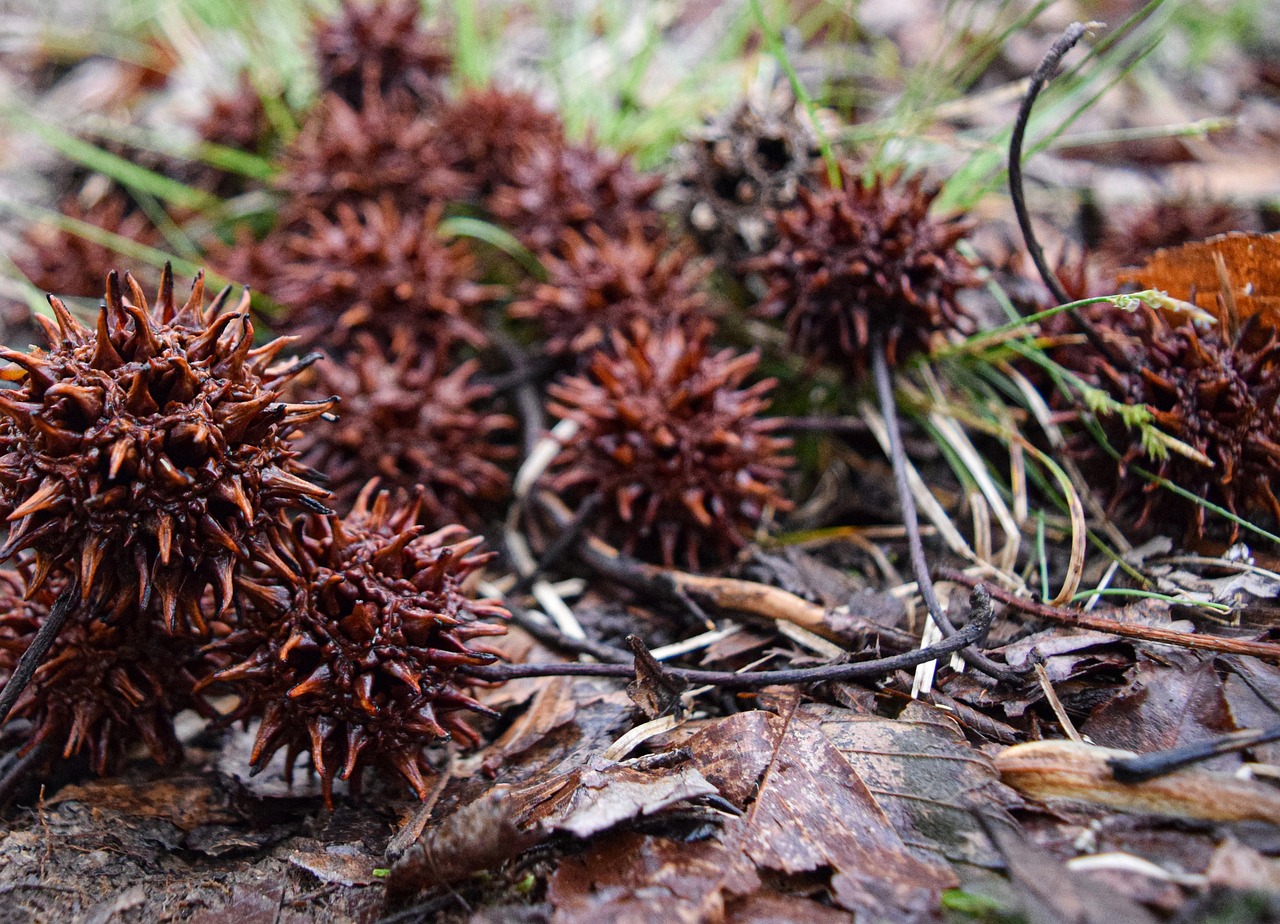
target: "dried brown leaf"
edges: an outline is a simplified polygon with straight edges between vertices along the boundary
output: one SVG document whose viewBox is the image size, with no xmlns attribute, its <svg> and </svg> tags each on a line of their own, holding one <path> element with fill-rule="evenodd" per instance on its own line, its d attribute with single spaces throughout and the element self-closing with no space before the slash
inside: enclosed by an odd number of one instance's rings
<svg viewBox="0 0 1280 924">
<path fill-rule="evenodd" d="M 1142 658 L 1126 691 L 1097 710 L 1081 729 L 1096 744 L 1140 753 L 1167 749 L 1202 741 L 1236 730 L 1219 677 L 1210 660 L 1201 661 L 1190 655 L 1182 655 L 1168 664 Z M 1239 763 L 1238 755 L 1215 758 L 1209 766 L 1224 769 Z"/>
<path fill-rule="evenodd" d="M 1000 866 L 1000 859 L 975 817 L 975 812 L 1013 824 L 1005 809 L 1022 803 L 1017 794 L 1002 784 L 990 758 L 969 744 L 955 722 L 938 709 L 915 702 L 897 720 L 857 714 L 849 710 L 821 704 L 804 705 L 797 717 L 816 725 L 849 762 L 908 847 L 924 860 L 941 858 L 987 866 Z"/>
<path fill-rule="evenodd" d="M 1273 324 L 1280 320 L 1280 233 L 1230 233 L 1207 240 L 1159 250 L 1141 267 L 1119 273 L 1119 281 L 1138 284 L 1163 290 L 1174 297 L 1186 301 L 1194 300 L 1201 307 L 1217 313 L 1218 307 L 1216 299 L 1221 290 L 1218 260 L 1221 259 L 1241 320 L 1263 312 Z"/>
<path fill-rule="evenodd" d="M 1120 920 L 1130 924 L 1155 924 L 1156 919 L 1140 905 L 1103 884 L 1084 875 L 1070 871 L 1045 850 L 1022 837 L 1015 829 L 993 824 L 988 830 L 1006 859 L 1009 875 L 1018 888 L 1017 895 L 1030 924 L 1111 924 Z"/>
<path fill-rule="evenodd" d="M 652 816 L 681 803 L 716 794 L 716 789 L 692 766 L 655 766 L 633 763 L 582 767 L 543 781 L 516 786 L 499 785 L 427 833 L 393 865 L 388 894 L 399 896 L 463 878 L 479 870 L 494 867 L 558 833 L 585 839 L 642 816 Z"/>
</svg>

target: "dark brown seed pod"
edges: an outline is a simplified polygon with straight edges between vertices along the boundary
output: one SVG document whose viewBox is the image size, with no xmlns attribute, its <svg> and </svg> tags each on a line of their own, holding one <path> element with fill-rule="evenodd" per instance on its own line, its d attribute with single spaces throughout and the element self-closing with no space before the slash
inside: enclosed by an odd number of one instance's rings
<svg viewBox="0 0 1280 924">
<path fill-rule="evenodd" d="M 409 90 L 421 103 L 438 104 L 443 98 L 443 82 L 452 68 L 452 59 L 443 40 L 419 27 L 421 8 L 419 0 L 343 0 L 339 15 L 317 25 L 314 42 L 322 91 L 334 92 L 351 106 L 359 107 L 363 103 L 365 87 L 372 84 L 382 96 L 396 90 Z"/>
<path fill-rule="evenodd" d="M 174 731 L 173 716 L 191 705 L 210 716 L 213 712 L 191 694 L 198 679 L 186 663 L 194 652 L 181 641 L 136 622 L 110 623 L 94 616 L 91 609 L 82 607 L 70 616 L 41 665 L 15 704 L 10 719 L 27 719 L 31 724 L 20 753 L 24 755 L 44 744 L 67 758 L 86 752 L 93 771 L 101 775 L 114 769 L 134 744 L 143 743 L 156 763 L 169 766 L 178 763 L 182 752 Z M 65 573 L 55 573 L 36 587 L 30 585 L 32 570 L 29 562 L 17 570 L 0 571 L 0 683 L 7 683 L 21 655 L 25 652 L 70 579 Z"/>
<path fill-rule="evenodd" d="M 635 172 L 628 158 L 587 144 L 573 143 L 549 136 L 542 144 L 531 147 L 521 159 L 513 164 L 512 176 L 489 196 L 485 203 L 495 218 L 536 254 L 553 252 L 567 228 L 582 232 L 593 223 L 609 235 L 626 234 L 629 225 L 638 221 L 655 233 L 661 226 L 660 216 L 652 207 L 652 198 L 663 182 L 660 176 Z"/>
<path fill-rule="evenodd" d="M 665 235 L 653 236 L 642 220 L 632 220 L 622 236 L 612 236 L 593 224 L 582 233 L 567 228 L 553 253 L 542 258 L 547 270 L 547 282 L 533 286 L 529 296 L 510 305 L 511 316 L 536 321 L 545 333 L 544 350 L 553 355 L 578 356 L 607 343 L 610 330 L 627 329 L 634 320 L 643 320 L 653 326 L 669 323 L 685 324 L 702 313 L 708 300 L 701 288 L 710 266 L 691 260 L 688 248 L 673 246 Z"/>
<path fill-rule="evenodd" d="M 465 200 L 473 196 L 472 179 L 454 163 L 453 144 L 442 135 L 435 121 L 421 114 L 404 93 L 387 96 L 371 95 L 359 111 L 332 94 L 322 100 L 285 153 L 278 187 L 287 198 L 281 221 L 286 228 L 299 218 L 316 212 L 333 218 L 338 203 L 357 204 L 390 196 L 401 211 L 414 214 L 429 206 Z"/>
<path fill-rule="evenodd" d="M 970 321 L 956 301 L 959 290 L 977 283 L 971 266 L 954 248 L 969 228 L 965 221 L 935 219 L 928 214 L 936 193 L 925 192 L 922 175 L 905 181 L 899 176 L 881 177 L 865 185 L 855 170 L 844 167 L 843 188 L 799 189 L 799 203 L 778 216 L 778 242 L 769 253 L 747 262 L 746 268 L 760 272 L 769 287 L 759 309 L 764 316 L 784 319 L 792 349 L 816 362 L 836 362 L 852 376 L 861 376 L 868 367 L 871 338 L 883 336 L 891 365 L 919 351 L 928 351 L 950 331 L 967 329 Z"/>
<path fill-rule="evenodd" d="M 490 288 L 475 283 L 475 262 L 465 241 L 446 242 L 438 233 L 439 207 L 420 213 L 400 211 L 389 195 L 377 203 L 365 202 L 360 210 L 342 203 L 331 220 L 313 212 L 302 231 L 282 233 L 264 246 L 279 247 L 271 291 L 274 298 L 289 309 L 282 327 L 300 338 L 300 343 L 342 353 L 350 348 L 354 333 L 367 330 L 383 345 L 403 337 L 425 349 L 444 351 L 457 342 L 481 347 L 487 340 L 476 316 L 480 304 L 494 294 Z"/>
<path fill-rule="evenodd" d="M 315 383 L 308 393 L 318 396 L 338 395 L 340 419 L 334 426 L 306 433 L 298 444 L 301 459 L 327 476 L 339 510 L 348 506 L 365 483 L 376 476 L 387 487 L 413 489 L 420 486 L 426 522 L 439 525 L 475 519 L 477 505 L 501 500 L 510 491 L 510 478 L 500 465 L 516 455 L 509 438 L 517 423 L 508 415 L 485 410 L 493 390 L 473 380 L 479 366 L 473 359 L 449 370 L 435 352 L 422 352 L 403 340 L 387 354 L 371 337 L 358 335 L 355 349 L 341 362 L 319 362 Z"/>
<path fill-rule="evenodd" d="M 776 239 L 775 212 L 795 205 L 800 187 L 816 185 L 820 156 L 814 132 L 803 119 L 792 92 L 785 87 L 766 99 L 745 99 L 700 129 L 678 151 L 670 190 L 681 218 L 693 238 L 723 266 L 731 267 L 772 247 Z"/>
<path fill-rule="evenodd" d="M 1186 198 L 1162 201 L 1143 207 L 1118 207 L 1110 218 L 1098 246 L 1099 255 L 1111 269 L 1140 264 L 1159 249 L 1206 239 L 1231 232 L 1254 230 L 1256 219 L 1243 209 L 1225 204 L 1197 201 Z"/>
<path fill-rule="evenodd" d="M 1157 460 L 1145 452 L 1140 431 L 1127 428 L 1115 414 L 1100 418 L 1111 445 L 1121 453 L 1118 470 L 1092 439 L 1083 437 L 1076 444 L 1103 469 L 1116 472 L 1113 508 L 1136 516 L 1134 528 L 1165 521 L 1170 512 L 1183 521 L 1189 541 L 1205 534 L 1205 507 L 1160 489 L 1129 469 L 1138 464 L 1197 496 L 1243 517 L 1266 513 L 1280 521 L 1280 440 L 1280 332 L 1266 314 L 1254 314 L 1232 334 L 1225 320 L 1204 330 L 1184 315 L 1173 315 L 1144 306 L 1131 313 L 1106 306 L 1092 309 L 1090 316 L 1109 348 L 1106 356 L 1087 343 L 1054 352 L 1055 359 L 1118 402 L 1147 408 L 1159 430 L 1178 441 L 1181 446 L 1164 446 Z"/>
<path fill-rule="evenodd" d="M 327 492 L 307 480 L 285 437 L 294 429 L 328 412 L 333 402 L 291 404 L 280 401 L 276 390 L 308 364 L 308 360 L 276 363 L 289 341 L 281 338 L 256 348 L 246 298 L 227 312 L 229 286 L 205 309 L 203 274 L 197 275 L 190 298 L 181 307 L 175 302 L 171 269 L 165 268 L 154 308 L 131 276 L 108 275 L 105 299 L 94 330 L 82 325 L 56 297 L 49 298 L 58 323 L 41 319 L 51 348 L 23 353 L 3 348 L 0 357 L 12 364 L 2 375 L 18 386 L 0 394 L 0 511 L 11 525 L 0 559 L 29 548 L 36 553 L 35 587 L 54 566 L 74 568 L 84 603 L 100 607 L 113 619 L 147 610 L 154 596 L 167 631 L 203 634 L 208 630 L 200 599 L 211 585 L 219 613 L 229 605 L 236 568 L 252 557 L 280 560 L 270 543 L 289 509 L 316 507 Z"/>
<path fill-rule="evenodd" d="M 499 186 L 515 182 L 518 166 L 524 163 L 532 152 L 545 146 L 565 144 L 565 130 L 559 115 L 542 107 L 530 94 L 487 86 L 466 90 L 457 100 L 443 106 L 438 115 L 440 136 L 453 146 L 451 160 L 459 170 L 471 178 L 474 189 L 481 198 L 487 197 Z"/>
<path fill-rule="evenodd" d="M 242 628 L 211 648 L 211 654 L 228 662 L 208 682 L 229 684 L 242 698 L 230 720 L 262 717 L 250 762 L 259 769 L 283 748 L 290 769 L 298 755 L 308 751 L 331 807 L 334 776 L 357 783 L 366 765 L 381 764 L 398 770 L 420 798 L 426 798 L 430 768 L 425 748 L 451 735 L 476 744 L 480 739 L 464 718 L 464 712 L 491 713 L 466 693 L 469 668 L 494 662 L 496 655 L 472 643 L 475 639 L 504 633 L 504 626 L 484 621 L 509 615 L 495 601 L 471 599 L 463 590 L 464 581 L 492 556 L 475 552 L 481 541 L 456 525 L 428 534 L 417 524 L 418 504 L 394 506 L 387 491 L 372 499 L 372 482 L 346 518 L 313 516 L 294 522 L 293 543 L 301 581 L 281 586 L 245 584 L 246 591 L 269 616 L 260 628 Z"/>
<path fill-rule="evenodd" d="M 262 156 L 274 155 L 281 138 L 269 118 L 260 94 L 247 77 L 242 76 L 233 91 L 214 95 L 209 101 L 207 110 L 196 126 L 197 133 L 203 141 Z"/>
<path fill-rule="evenodd" d="M 673 564 L 678 551 L 695 569 L 703 561 L 723 561 L 748 542 L 769 509 L 785 510 L 791 506 L 779 489 L 791 460 L 785 453 L 791 441 L 774 435 L 774 423 L 759 416 L 767 407 L 773 379 L 742 387 L 759 362 L 758 353 L 736 355 L 730 350 L 712 353 L 708 342 L 709 324 L 692 334 L 676 326 L 656 332 L 638 323 L 629 337 L 613 331 L 610 349 L 599 351 L 588 361 L 585 374 L 566 377 L 549 387 L 549 409 L 555 416 L 577 422 L 581 430 L 567 442 L 548 473 L 550 487 L 578 499 L 597 494 L 606 500 L 600 523 L 606 535 L 620 540 L 625 550 L 656 550 L 666 564 Z"/>
</svg>

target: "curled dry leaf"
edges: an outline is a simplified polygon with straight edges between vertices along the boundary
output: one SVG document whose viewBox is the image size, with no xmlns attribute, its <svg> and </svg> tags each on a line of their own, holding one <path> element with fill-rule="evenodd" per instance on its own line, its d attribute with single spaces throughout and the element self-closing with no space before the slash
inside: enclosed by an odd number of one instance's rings
<svg viewBox="0 0 1280 924">
<path fill-rule="evenodd" d="M 1127 812 L 1222 822 L 1239 821 L 1261 821 L 1275 824 L 1280 818 L 1280 794 L 1273 787 L 1228 775 L 1192 770 L 1181 771 L 1140 783 L 1122 783 L 1115 779 L 1109 761 L 1132 756 L 1132 752 L 1102 748 L 1066 741 L 1039 741 L 1006 748 L 994 760 L 1004 782 L 1027 796 L 1038 799 L 1065 799 L 1107 806 Z"/>
<path fill-rule="evenodd" d="M 388 891 L 393 898 L 464 878 L 477 870 L 494 867 L 558 833 L 584 839 L 641 816 L 652 816 L 680 803 L 717 794 L 717 790 L 692 765 L 651 767 L 633 762 L 608 765 L 599 762 L 541 781 L 517 786 L 499 785 L 431 831 L 407 850 L 392 868 Z"/>
</svg>

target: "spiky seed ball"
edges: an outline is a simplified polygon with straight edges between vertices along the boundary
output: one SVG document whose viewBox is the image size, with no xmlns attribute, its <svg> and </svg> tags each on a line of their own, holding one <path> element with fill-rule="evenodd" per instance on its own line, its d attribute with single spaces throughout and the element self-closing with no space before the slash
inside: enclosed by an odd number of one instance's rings
<svg viewBox="0 0 1280 924">
<path fill-rule="evenodd" d="M 116 265 L 117 255 L 109 249 L 69 230 L 44 224 L 30 226 L 23 234 L 24 251 L 15 255 L 15 263 L 32 284 L 42 291 L 64 296 L 84 295 L 98 291 L 108 272 Z M 87 206 L 77 197 L 67 197 L 60 205 L 60 213 L 68 218 L 132 241 L 147 245 L 158 244 L 159 235 L 145 215 L 119 187 L 111 186 L 103 195 Z"/>
<path fill-rule="evenodd" d="M 655 331 L 638 323 L 629 337 L 614 331 L 610 349 L 599 351 L 588 361 L 586 373 L 563 378 L 549 387 L 549 410 L 559 418 L 575 420 L 582 428 L 565 445 L 549 471 L 550 487 L 580 500 L 595 493 L 606 501 L 600 519 L 603 532 L 629 550 L 656 550 L 667 565 L 673 564 L 678 552 L 695 568 L 703 561 L 728 559 L 761 525 L 766 509 L 788 510 L 790 505 L 779 489 L 791 460 L 785 453 L 791 441 L 774 435 L 774 423 L 759 416 L 767 407 L 773 379 L 742 387 L 759 362 L 758 353 L 710 352 L 707 325 L 692 334 L 678 327 Z"/>
<path fill-rule="evenodd" d="M 438 104 L 443 96 L 442 84 L 452 68 L 452 59 L 443 40 L 420 29 L 419 18 L 422 8 L 419 0 L 342 0 L 340 15 L 317 25 L 314 40 L 322 91 L 334 92 L 350 105 L 358 107 L 363 103 L 365 86 L 372 84 L 382 96 L 396 89 L 409 90 L 421 103 Z"/>
<path fill-rule="evenodd" d="M 747 268 L 761 273 L 769 289 L 759 308 L 764 316 L 784 319 L 792 349 L 818 362 L 835 362 L 857 377 L 869 366 L 869 345 L 874 337 L 884 337 L 891 365 L 918 351 L 928 351 L 949 332 L 966 328 L 970 321 L 956 301 L 959 290 L 977 283 L 970 265 L 954 248 L 969 228 L 964 220 L 931 218 L 928 211 L 937 193 L 926 192 L 922 175 L 904 181 L 900 176 L 879 177 L 866 185 L 852 168 L 844 167 L 842 188 L 799 189 L 799 204 L 778 216 L 778 243 L 767 254 L 747 262 Z"/>
<path fill-rule="evenodd" d="M 377 203 L 365 202 L 359 211 L 345 204 L 338 205 L 333 221 L 313 212 L 303 230 L 284 234 L 265 246 L 280 248 L 271 294 L 288 309 L 282 327 L 299 337 L 301 343 L 341 353 L 350 348 L 354 333 L 366 330 L 386 345 L 400 335 L 426 349 L 446 350 L 456 342 L 482 347 L 487 340 L 476 316 L 480 304 L 494 294 L 488 287 L 476 284 L 474 259 L 464 240 L 446 241 L 438 234 L 439 207 L 420 213 L 400 211 L 389 195 Z"/>
<path fill-rule="evenodd" d="M 477 505 L 502 499 L 510 489 L 510 478 L 500 465 L 516 455 L 509 438 L 517 423 L 511 416 L 485 409 L 492 396 L 492 388 L 473 381 L 479 366 L 474 359 L 449 370 L 435 352 L 419 350 L 403 340 L 386 353 L 370 336 L 357 336 L 356 347 L 342 362 L 320 362 L 310 395 L 338 395 L 340 418 L 336 425 L 306 434 L 298 444 L 301 459 L 327 476 L 337 507 L 346 508 L 365 483 L 376 476 L 387 487 L 420 488 L 427 523 L 440 524 L 474 520 Z"/>
<path fill-rule="evenodd" d="M 324 98 L 307 120 L 298 136 L 284 153 L 278 188 L 287 197 L 281 220 L 286 228 L 300 217 L 316 212 L 333 218 L 338 203 L 357 204 L 390 196 L 401 211 L 418 214 L 425 207 L 469 199 L 473 193 L 471 178 L 453 163 L 452 144 L 440 132 L 435 121 L 422 115 L 401 93 L 387 96 L 370 96 L 359 111 L 332 94 Z"/>
<path fill-rule="evenodd" d="M 257 629 L 243 628 L 211 648 L 216 656 L 243 654 L 210 678 L 210 682 L 230 684 L 242 699 L 231 720 L 262 716 L 250 762 L 260 768 L 281 748 L 291 769 L 296 755 L 308 751 L 330 807 L 334 775 L 357 784 L 366 766 L 377 763 L 396 769 L 423 799 L 430 767 L 424 748 L 454 734 L 474 745 L 479 739 L 462 714 L 489 712 L 465 692 L 470 668 L 494 662 L 496 655 L 471 642 L 505 632 L 504 626 L 484 621 L 509 615 L 495 601 L 471 599 L 464 591 L 463 582 L 492 556 L 475 552 L 481 541 L 456 525 L 428 534 L 417 524 L 418 505 L 393 506 L 386 491 L 368 504 L 374 485 L 370 484 L 346 518 L 313 516 L 294 523 L 294 546 L 302 581 L 293 586 L 246 588 L 274 616 Z"/>
<path fill-rule="evenodd" d="M 154 596 L 168 632 L 207 632 L 200 598 L 211 585 L 219 613 L 229 605 L 236 568 L 252 557 L 277 558 L 269 543 L 289 509 L 316 507 L 327 492 L 305 479 L 286 438 L 292 430 L 328 412 L 332 401 L 289 405 L 278 400 L 277 390 L 308 362 L 275 362 L 289 341 L 281 338 L 256 348 L 246 295 L 234 310 L 226 311 L 229 286 L 205 309 L 203 274 L 197 275 L 190 298 L 180 308 L 175 304 L 172 271 L 166 266 L 153 309 L 132 276 L 108 275 L 105 300 L 93 330 L 82 325 L 58 298 L 49 298 L 58 323 L 42 320 L 51 348 L 24 353 L 0 348 L 0 358 L 14 364 L 0 373 L 18 387 L 0 393 L 0 512 L 11 525 L 0 559 L 31 548 L 37 559 L 36 587 L 52 566 L 72 568 L 84 602 L 100 606 L 112 619 L 145 611 Z"/>
<path fill-rule="evenodd" d="M 611 236 L 598 226 L 588 226 L 584 234 L 567 228 L 553 254 L 543 258 L 547 271 L 546 281 L 533 287 L 529 296 L 510 305 L 511 316 L 535 321 L 545 332 L 544 350 L 553 355 L 581 355 L 607 343 L 609 331 L 629 328 L 632 321 L 643 320 L 653 326 L 689 322 L 706 308 L 707 296 L 700 288 L 710 267 L 691 259 L 687 248 L 673 246 L 664 234 L 653 239 L 641 220 L 631 220 L 623 236 Z"/>
<path fill-rule="evenodd" d="M 1106 336 L 1107 356 L 1086 344 L 1058 354 L 1058 359 L 1088 382 L 1122 403 L 1148 408 L 1158 429 L 1190 448 L 1190 453 L 1174 448 L 1155 461 L 1144 450 L 1139 430 L 1128 430 L 1113 414 L 1101 418 L 1112 446 L 1121 451 L 1114 506 L 1137 510 L 1136 528 L 1173 510 L 1184 522 L 1188 540 L 1205 534 L 1205 507 L 1156 487 L 1129 469 L 1138 464 L 1201 498 L 1243 517 L 1265 514 L 1280 520 L 1280 367 L 1280 332 L 1265 314 L 1254 314 L 1232 335 L 1225 323 L 1203 330 L 1184 316 L 1169 316 L 1155 309 L 1142 307 L 1111 324 L 1107 316 L 1121 312 L 1094 313 L 1096 328 Z M 1102 459 L 1102 451 L 1090 440 L 1089 456 Z"/>
<path fill-rule="evenodd" d="M 814 186 L 820 161 L 815 134 L 804 120 L 789 87 L 765 99 L 747 98 L 708 123 L 679 148 L 670 191 L 686 227 L 703 249 L 726 267 L 733 267 L 745 258 L 765 252 L 776 240 L 774 212 L 794 205 L 801 186 Z"/>
<path fill-rule="evenodd" d="M 567 228 L 582 232 L 590 224 L 598 225 L 608 234 L 624 234 L 631 222 L 639 221 L 654 233 L 662 225 L 651 201 L 662 183 L 661 176 L 636 172 L 628 158 L 588 144 L 572 143 L 548 136 L 542 144 L 534 145 L 513 167 L 512 177 L 493 191 L 485 203 L 493 216 L 528 248 L 539 254 L 552 252 Z"/>
<path fill-rule="evenodd" d="M 10 717 L 26 719 L 31 723 L 21 755 L 45 743 L 66 758 L 85 752 L 95 773 L 101 775 L 113 769 L 134 744 L 143 743 L 154 760 L 161 765 L 173 765 L 180 759 L 181 749 L 173 728 L 173 718 L 183 708 L 196 707 L 212 718 L 213 713 L 192 692 L 197 681 L 182 641 L 135 622 L 112 624 L 94 616 L 91 610 L 81 606 L 69 616 L 53 645 L 15 705 Z M 70 579 L 58 572 L 36 587 L 30 586 L 31 568 L 29 562 L 18 570 L 0 571 L 0 684 L 8 682 L 22 654 L 26 651 Z"/>
<path fill-rule="evenodd" d="M 557 114 L 542 107 L 534 97 L 526 93 L 487 86 L 464 91 L 457 100 L 444 105 L 438 113 L 439 134 L 452 148 L 451 159 L 457 169 L 470 177 L 476 194 L 482 198 L 488 197 L 498 186 L 515 182 L 518 167 L 536 150 L 547 145 L 565 144 L 565 127 Z"/>
<path fill-rule="evenodd" d="M 196 130 L 203 141 L 245 152 L 266 156 L 272 154 L 280 139 L 264 107 L 261 95 L 246 76 L 241 75 L 234 91 L 216 94 L 209 99 L 207 110 L 196 126 Z"/>
<path fill-rule="evenodd" d="M 1248 211 L 1231 205 L 1204 201 L 1198 202 L 1188 197 L 1180 199 L 1159 201 L 1154 204 L 1140 207 L 1116 208 L 1109 217 L 1098 248 L 1105 264 L 1113 269 L 1142 263 L 1159 249 L 1207 239 L 1232 232 L 1253 230 L 1257 220 Z"/>
</svg>

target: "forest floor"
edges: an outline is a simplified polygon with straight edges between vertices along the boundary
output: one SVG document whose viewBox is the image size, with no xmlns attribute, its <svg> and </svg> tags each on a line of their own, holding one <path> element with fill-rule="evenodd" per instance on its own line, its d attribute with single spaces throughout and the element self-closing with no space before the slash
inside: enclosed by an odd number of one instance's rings
<svg viewBox="0 0 1280 924">
<path fill-rule="evenodd" d="M 1140 282 L 1203 307 L 1280 319 L 1280 8 L 1261 0 L 1012 2 L 683 0 L 659 4 L 431 3 L 420 28 L 448 38 L 450 99 L 475 84 L 533 92 L 583 148 L 626 152 L 674 238 L 698 231 L 698 204 L 716 179 L 697 174 L 695 136 L 737 142 L 716 113 L 802 91 L 780 123 L 806 126 L 810 176 L 843 159 L 882 177 L 905 165 L 939 189 L 932 213 L 967 216 L 965 254 L 981 272 L 963 305 L 974 323 L 891 370 L 903 435 L 894 440 L 871 378 L 792 355 L 782 328 L 752 309 L 766 286 L 704 238 L 715 271 L 697 279 L 720 348 L 761 353 L 753 378 L 776 377 L 770 413 L 793 441 L 784 498 L 730 555 L 663 560 L 661 550 L 573 520 L 571 488 L 540 498 L 555 451 L 542 388 L 573 369 L 538 352 L 551 336 L 510 304 L 555 302 L 557 259 L 579 283 L 587 271 L 502 214 L 502 195 L 434 220 L 476 258 L 471 282 L 495 290 L 475 315 L 485 335 L 462 347 L 505 416 L 502 490 L 468 512 L 495 551 L 477 590 L 504 598 L 515 618 L 495 645 L 509 664 L 570 663 L 631 676 L 521 676 L 471 692 L 491 714 L 474 720 L 482 744 L 434 744 L 421 800 L 393 773 L 366 775 L 359 792 L 338 779 L 331 809 L 305 755 L 290 774 L 283 751 L 250 775 L 255 726 L 213 727 L 189 710 L 176 717 L 182 762 L 160 767 L 137 742 L 110 775 L 93 775 L 86 755 L 26 761 L 21 718 L 0 731 L 0 922 L 583 921 L 1280 921 L 1280 742 L 1260 740 L 1139 784 L 1116 778 L 1115 752 L 1156 753 L 1280 724 L 1280 531 L 1263 503 L 1224 517 L 1222 486 L 1150 484 L 1111 506 L 1115 466 L 1082 449 L 1089 421 L 1121 413 L 1099 389 L 1054 394 L 1050 365 L 1020 362 L 1051 350 L 1054 329 L 1018 319 L 1055 306 L 1027 256 L 1006 185 L 1005 156 L 1026 81 L 1071 22 L 1095 22 L 1036 106 L 1028 134 L 1024 185 L 1032 223 L 1073 300 L 1116 293 L 1120 268 L 1144 265 L 1157 251 L 1236 231 L 1209 279 L 1149 266 Z M 322 307 L 329 275 L 373 273 L 374 259 L 280 271 L 295 240 L 268 251 L 307 140 L 336 151 L 332 128 L 310 131 L 319 85 L 308 25 L 330 7 L 297 0 L 254 14 L 227 0 L 0 6 L 0 311 L 6 344 L 26 349 L 44 289 L 75 296 L 91 321 L 104 266 L 133 266 L 149 290 L 164 260 L 254 286 L 263 330 L 291 331 L 289 291 Z M 846 675 L 819 672 L 940 644 L 916 577 L 891 455 L 903 450 L 935 587 L 953 621 L 991 619 L 979 649 L 1003 680 L 953 656 Z M 213 95 L 233 90 L 243 69 L 263 99 L 276 146 L 236 138 L 237 121 L 193 144 Z M 804 681 L 736 686 L 678 671 L 812 670 Z M 333 174 L 382 170 L 377 148 L 313 169 Z M 718 222 L 774 219 L 759 209 L 717 213 Z M 1141 417 L 1131 431 L 1185 444 Z M 991 590 L 993 610 L 966 603 L 978 583 Z M 225 714 L 238 700 L 221 690 L 210 702 Z M 98 205 L 125 189 L 123 214 Z"/>
</svg>

